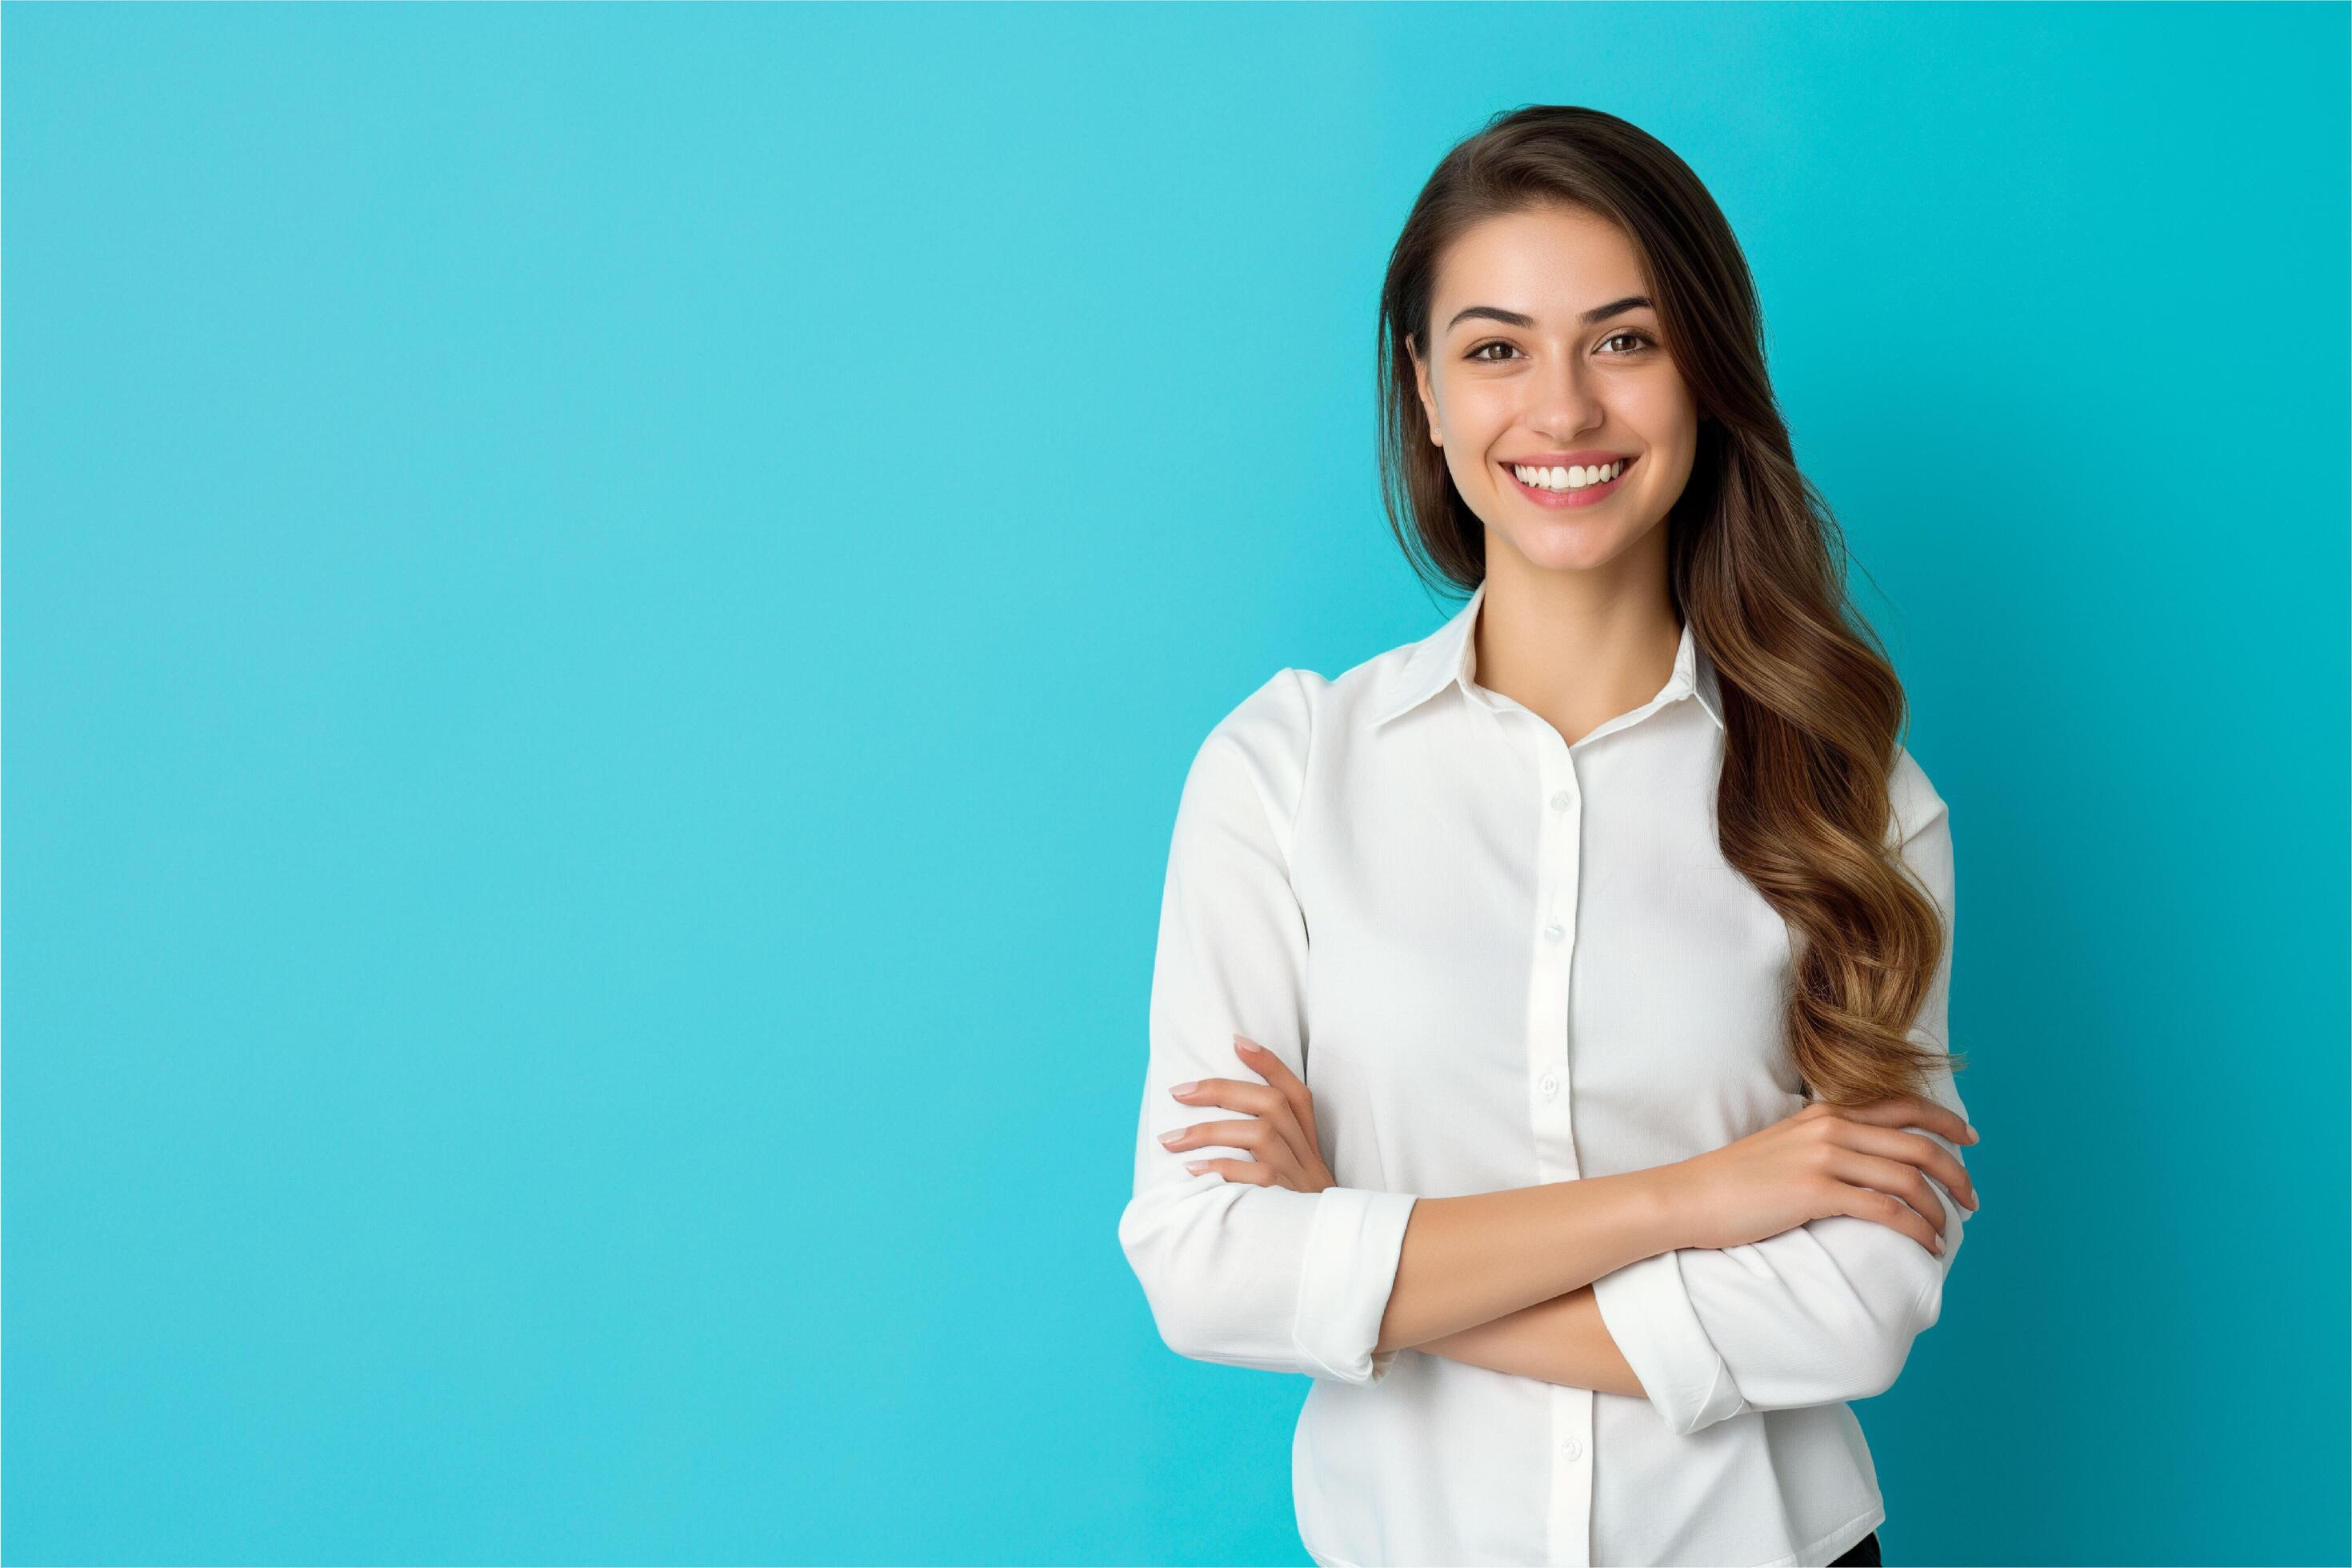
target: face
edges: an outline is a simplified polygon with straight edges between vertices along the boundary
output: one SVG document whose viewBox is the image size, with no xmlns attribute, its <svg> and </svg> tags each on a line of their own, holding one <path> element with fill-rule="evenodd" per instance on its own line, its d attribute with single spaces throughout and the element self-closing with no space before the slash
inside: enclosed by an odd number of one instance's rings
<svg viewBox="0 0 2352 1568">
<path fill-rule="evenodd" d="M 1695 458 L 1699 413 L 1664 344 L 1660 316 L 1649 303 L 1638 256 L 1622 230 L 1590 211 L 1557 206 L 1490 217 L 1465 231 L 1442 257 L 1433 299 L 1429 344 L 1412 348 L 1423 405 L 1457 489 L 1486 527 L 1490 571 L 1506 547 L 1540 569 L 1589 569 L 1608 564 L 1645 542 L 1664 561 L 1662 522 L 1685 486 Z"/>
</svg>

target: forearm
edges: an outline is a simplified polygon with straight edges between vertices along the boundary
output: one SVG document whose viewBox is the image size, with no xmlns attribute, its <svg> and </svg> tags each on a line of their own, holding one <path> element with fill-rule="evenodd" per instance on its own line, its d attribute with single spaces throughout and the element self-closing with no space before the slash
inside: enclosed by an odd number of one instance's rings
<svg viewBox="0 0 2352 1568">
<path fill-rule="evenodd" d="M 1647 1393 L 1602 1321 L 1593 1289 L 1588 1285 L 1501 1317 L 1412 1347 L 1423 1352 L 1549 1383 L 1642 1397 Z"/>
<path fill-rule="evenodd" d="M 1424 1345 L 1580 1289 L 1606 1274 L 1680 1246 L 1677 1217 L 1659 1168 L 1615 1175 L 1578 1179 L 1454 1197 L 1421 1197 L 1412 1207 L 1380 1332 L 1378 1351 Z"/>
</svg>

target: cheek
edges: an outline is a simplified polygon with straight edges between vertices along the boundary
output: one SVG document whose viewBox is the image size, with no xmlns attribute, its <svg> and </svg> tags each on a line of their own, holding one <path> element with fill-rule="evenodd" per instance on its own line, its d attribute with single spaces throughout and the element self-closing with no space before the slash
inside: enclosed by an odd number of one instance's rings
<svg viewBox="0 0 2352 1568">
<path fill-rule="evenodd" d="M 1643 467 L 1650 470 L 1644 480 L 1644 489 L 1654 491 L 1662 488 L 1678 492 L 1686 480 L 1696 459 L 1696 447 L 1694 430 L 1669 432 L 1648 437 Z"/>
<path fill-rule="evenodd" d="M 1448 468 L 1456 489 L 1467 498 L 1480 495 L 1480 487 L 1487 485 L 1488 479 L 1480 444 L 1474 441 L 1456 442 L 1451 437 L 1444 448 Z"/>
<path fill-rule="evenodd" d="M 1441 396 L 1446 446 L 1474 466 L 1483 461 L 1486 452 L 1514 421 L 1517 409 L 1508 395 L 1496 388 L 1474 384 L 1450 388 Z"/>
<path fill-rule="evenodd" d="M 1626 424 L 1641 436 L 1648 447 L 1662 454 L 1696 451 L 1698 410 L 1677 378 L 1669 382 L 1637 389 L 1620 405 Z"/>
</svg>

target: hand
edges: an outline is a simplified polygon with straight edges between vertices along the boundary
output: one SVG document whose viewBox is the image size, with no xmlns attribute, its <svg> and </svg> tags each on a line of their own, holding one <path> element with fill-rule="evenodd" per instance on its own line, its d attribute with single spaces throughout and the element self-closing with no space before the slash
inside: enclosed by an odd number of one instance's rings
<svg viewBox="0 0 2352 1568">
<path fill-rule="evenodd" d="M 1245 1066 L 1265 1076 L 1264 1083 L 1227 1079 L 1206 1079 L 1171 1092 L 1189 1106 L 1219 1106 L 1249 1112 L 1255 1120 L 1203 1121 L 1163 1136 L 1162 1142 L 1172 1151 L 1213 1145 L 1251 1150 L 1255 1159 L 1216 1158 L 1187 1163 L 1196 1173 L 1214 1169 L 1226 1180 L 1314 1194 L 1337 1184 L 1320 1154 L 1311 1095 L 1303 1082 L 1272 1052 L 1239 1035 L 1234 1036 L 1236 1053 Z"/>
<path fill-rule="evenodd" d="M 1934 1254 L 1942 1254 L 1943 1209 L 1927 1178 L 1931 1173 L 1970 1211 L 1979 1206 L 1973 1184 L 1961 1163 L 1932 1140 L 1897 1128 L 1923 1127 L 1960 1144 L 1976 1142 L 1965 1121 L 1946 1107 L 1922 1097 L 1898 1096 L 1843 1108 L 1815 1101 L 1765 1129 L 1716 1150 L 1664 1167 L 1662 1177 L 1679 1215 L 1680 1244 L 1717 1248 L 1748 1244 L 1831 1215 L 1848 1215 L 1875 1221 L 1908 1234 Z"/>
</svg>

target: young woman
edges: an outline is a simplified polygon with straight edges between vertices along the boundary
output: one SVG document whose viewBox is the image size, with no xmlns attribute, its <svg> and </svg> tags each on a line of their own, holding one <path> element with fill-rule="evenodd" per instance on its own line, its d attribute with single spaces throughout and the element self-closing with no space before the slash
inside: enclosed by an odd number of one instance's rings
<svg viewBox="0 0 2352 1568">
<path fill-rule="evenodd" d="M 1500 116 L 1439 164 L 1394 247 L 1382 300 L 1382 469 L 1398 538 L 1470 598 L 1437 632 L 1330 678 L 1285 668 L 1213 728 L 1184 779 L 1163 894 L 1134 1184 L 1118 1235 L 1168 1345 L 1196 1359 L 1312 1376 L 1292 1454 L 1298 1528 L 1318 1564 L 1874 1564 L 1884 1503 L 1852 1403 L 1886 1389 L 1929 1324 L 1975 1194 L 1957 1146 L 1972 1142 L 1946 1039 L 1955 877 L 1947 807 L 1902 742 L 1904 691 L 1844 599 L 1835 525 L 1798 468 L 1767 379 L 1756 293 L 1731 230 L 1693 173 L 1665 147 L 1617 118 L 1543 106 Z"/>
</svg>

